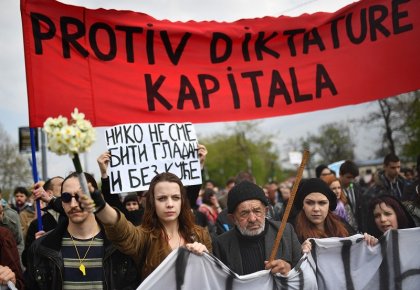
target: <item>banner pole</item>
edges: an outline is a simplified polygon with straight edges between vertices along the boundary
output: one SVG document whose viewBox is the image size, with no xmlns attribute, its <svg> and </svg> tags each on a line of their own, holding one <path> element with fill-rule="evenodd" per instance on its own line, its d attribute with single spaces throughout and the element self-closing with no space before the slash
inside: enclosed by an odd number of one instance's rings
<svg viewBox="0 0 420 290">
<path fill-rule="evenodd" d="M 35 128 L 30 128 L 31 149 L 32 157 L 32 172 L 34 183 L 37 183 L 39 180 L 37 168 L 36 156 L 35 139 Z M 37 198 L 36 203 L 37 221 L 37 225 L 38 231 L 42 231 L 43 229 L 40 202 L 39 198 L 38 200 Z"/>
<path fill-rule="evenodd" d="M 269 260 L 270 262 L 274 260 L 276 256 L 285 227 L 290 213 L 293 205 L 294 199 L 296 195 L 299 184 L 302 178 L 303 173 L 305 166 L 309 159 L 309 151 L 305 149 L 303 155 L 300 167 L 299 167 L 295 181 L 292 188 L 291 194 L 288 201 L 285 212 L 282 219 L 271 253 Z"/>
</svg>

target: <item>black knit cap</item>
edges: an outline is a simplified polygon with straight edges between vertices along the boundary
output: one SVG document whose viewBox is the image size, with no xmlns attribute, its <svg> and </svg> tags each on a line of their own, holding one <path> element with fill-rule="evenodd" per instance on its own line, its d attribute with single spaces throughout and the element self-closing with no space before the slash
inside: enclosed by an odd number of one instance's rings
<svg viewBox="0 0 420 290">
<path fill-rule="evenodd" d="M 260 200 L 264 205 L 268 206 L 268 201 L 262 188 L 255 184 L 249 181 L 245 180 L 238 184 L 233 187 L 229 192 L 227 202 L 228 213 L 232 214 L 240 203 L 247 200 Z"/>
<path fill-rule="evenodd" d="M 329 201 L 329 210 L 334 211 L 337 205 L 337 198 L 333 191 L 329 187 L 324 181 L 318 178 L 312 178 L 302 182 L 299 186 L 296 198 L 295 204 L 296 208 L 301 209 L 303 208 L 303 202 L 306 196 L 312 193 L 318 192 L 326 196 Z"/>
<path fill-rule="evenodd" d="M 323 170 L 329 167 L 324 164 L 322 164 L 320 165 L 315 168 L 316 176 L 318 178 L 320 177 Z"/>
</svg>

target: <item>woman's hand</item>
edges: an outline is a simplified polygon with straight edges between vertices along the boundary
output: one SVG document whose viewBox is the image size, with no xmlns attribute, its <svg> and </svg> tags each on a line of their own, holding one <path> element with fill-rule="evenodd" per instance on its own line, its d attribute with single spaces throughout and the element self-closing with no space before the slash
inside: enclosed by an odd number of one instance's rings
<svg viewBox="0 0 420 290">
<path fill-rule="evenodd" d="M 302 253 L 307 253 L 311 252 L 312 248 L 312 244 L 310 240 L 311 239 L 309 239 L 305 240 L 302 244 L 301 249 L 302 247 Z"/>
<path fill-rule="evenodd" d="M 364 240 L 366 241 L 367 245 L 372 246 L 376 246 L 374 245 L 378 244 L 378 239 L 373 236 L 368 234 L 369 233 L 364 233 Z"/>
<path fill-rule="evenodd" d="M 16 277 L 14 272 L 7 266 L 1 266 L 0 264 L 0 281 L 2 285 L 6 285 L 8 281 L 10 281 L 14 284 L 16 284 Z"/>
<path fill-rule="evenodd" d="M 197 242 L 193 242 L 195 243 L 189 243 L 185 245 L 187 249 L 197 255 L 203 255 L 204 252 L 207 252 L 208 254 L 208 250 L 204 244 Z"/>
</svg>

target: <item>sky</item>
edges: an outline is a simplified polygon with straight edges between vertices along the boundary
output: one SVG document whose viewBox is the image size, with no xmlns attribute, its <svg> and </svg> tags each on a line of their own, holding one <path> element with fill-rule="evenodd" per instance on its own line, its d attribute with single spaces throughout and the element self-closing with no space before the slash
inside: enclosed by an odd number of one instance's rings
<svg viewBox="0 0 420 290">
<path fill-rule="evenodd" d="M 164 19 L 185 21 L 190 20 L 200 21 L 204 20 L 233 21 L 243 18 L 249 18 L 286 15 L 297 16 L 303 13 L 313 13 L 318 11 L 333 12 L 353 2 L 348 0 L 210 0 L 151 0 L 147 1 L 129 0 L 62 0 L 63 3 L 91 8 L 101 8 L 125 10 L 131 10 L 145 13 L 158 19 Z M 22 34 L 19 0 L 0 0 L 0 123 L 14 142 L 18 142 L 18 128 L 29 126 Z M 326 110 L 280 117 L 263 119 L 259 127 L 262 132 L 270 133 L 275 135 L 275 143 L 282 159 L 286 159 L 288 153 L 286 149 L 288 140 L 306 136 L 309 133 L 317 133 L 318 127 L 324 124 L 334 122 L 347 122 L 351 119 L 362 117 L 378 107 L 373 103 L 367 103 L 359 105 L 349 106 Z M 355 150 L 357 159 L 361 160 L 370 158 L 373 154 L 371 144 L 379 138 L 377 128 L 372 128 L 368 126 L 361 126 L 353 130 L 356 145 Z M 104 129 L 100 127 L 97 131 L 97 141 L 92 147 L 89 153 L 82 157 L 84 161 L 84 169 L 99 176 L 96 159 L 106 148 L 104 140 Z M 74 169 L 69 157 L 47 153 L 48 172 L 49 177 L 57 175 L 66 175 Z M 200 138 L 225 131 L 227 122 L 205 124 L 196 124 L 195 128 Z M 42 157 L 38 154 L 38 161 Z"/>
</svg>

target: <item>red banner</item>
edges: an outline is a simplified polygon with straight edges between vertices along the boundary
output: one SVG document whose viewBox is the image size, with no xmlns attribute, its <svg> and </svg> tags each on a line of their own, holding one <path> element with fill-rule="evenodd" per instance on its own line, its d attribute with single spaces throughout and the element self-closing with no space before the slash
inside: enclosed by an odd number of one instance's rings
<svg viewBox="0 0 420 290">
<path fill-rule="evenodd" d="M 354 3 L 334 13 L 318 13 L 296 17 L 268 17 L 227 22 L 180 22 L 160 21 L 142 13 L 101 9 L 93 10 L 64 4 L 51 0 L 21 0 L 30 121 L 30 127 L 40 127 L 48 116 L 69 115 L 76 106 L 96 126 L 108 126 L 117 124 L 138 122 L 212 122 L 263 118 L 312 111 L 365 102 L 420 89 L 420 1 L 398 0 L 366 0 Z"/>
</svg>

